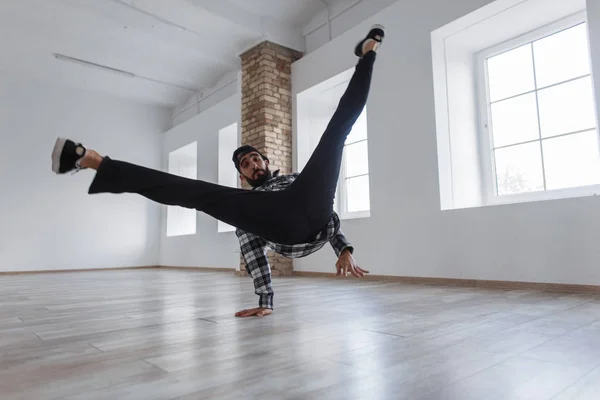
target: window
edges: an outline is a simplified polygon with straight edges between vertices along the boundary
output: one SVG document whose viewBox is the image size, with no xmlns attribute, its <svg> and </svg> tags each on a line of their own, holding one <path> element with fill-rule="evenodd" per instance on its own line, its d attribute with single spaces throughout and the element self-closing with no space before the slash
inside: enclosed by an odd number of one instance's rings
<svg viewBox="0 0 600 400">
<path fill-rule="evenodd" d="M 341 199 L 336 202 L 337 210 L 342 218 L 365 217 L 369 215 L 370 205 L 369 174 L 368 151 L 367 124 L 366 106 L 355 124 L 345 143 L 337 198 Z"/>
<path fill-rule="evenodd" d="M 193 142 L 169 153 L 168 162 L 168 173 L 191 179 L 197 179 L 197 142 Z M 191 235 L 196 233 L 196 223 L 197 213 L 195 209 L 191 209 L 175 206 L 167 206 L 167 224 L 166 235 L 170 237 L 174 236 Z"/>
<path fill-rule="evenodd" d="M 484 177 L 484 193 L 490 203 L 495 198 L 584 187 L 600 184 L 600 151 L 586 21 L 580 17 L 564 19 L 528 34 L 486 50 L 478 55 L 481 120 L 482 163 L 486 164 L 488 173 Z"/>
<path fill-rule="evenodd" d="M 239 180 L 238 173 L 231 159 L 233 153 L 238 146 L 238 124 L 234 123 L 220 130 L 219 129 L 218 144 L 218 184 L 225 186 L 233 187 L 237 188 Z M 236 228 L 219 220 L 217 222 L 217 225 L 218 232 L 234 232 Z"/>
<path fill-rule="evenodd" d="M 362 218 L 370 216 L 370 192 L 368 146 L 367 107 L 365 107 L 347 138 L 345 144 L 334 206 L 341 219 Z M 354 70 L 352 68 L 298 94 L 297 105 L 298 122 L 297 127 L 297 146 L 298 170 L 302 170 L 302 165 L 306 163 L 317 145 L 339 103 L 341 97 L 345 91 Z"/>
<path fill-rule="evenodd" d="M 593 195 L 600 194 L 600 158 L 597 119 L 597 106 L 594 95 L 599 84 L 591 72 L 591 59 L 585 0 L 553 2 L 551 8 L 545 0 L 495 0 L 432 32 L 431 37 L 440 209 L 445 210 Z"/>
</svg>

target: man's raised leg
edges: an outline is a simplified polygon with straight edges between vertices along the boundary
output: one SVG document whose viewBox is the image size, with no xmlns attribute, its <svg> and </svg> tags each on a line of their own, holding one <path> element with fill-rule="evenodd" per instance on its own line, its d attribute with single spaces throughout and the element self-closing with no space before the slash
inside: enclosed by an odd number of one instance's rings
<svg viewBox="0 0 600 400">
<path fill-rule="evenodd" d="M 361 56 L 345 92 L 340 99 L 338 106 L 309 160 L 297 179 L 290 188 L 300 200 L 305 203 L 311 231 L 318 231 L 327 223 L 333 211 L 333 205 L 339 177 L 344 146 L 346 139 L 366 105 L 370 88 L 374 63 L 376 59 L 376 51 L 384 36 L 383 27 L 378 25 L 373 27 L 365 39 L 358 44 L 355 54 Z"/>
<path fill-rule="evenodd" d="M 370 86 L 372 70 L 376 55 L 374 50 L 383 37 L 383 29 L 377 28 L 371 30 L 355 51 L 361 59 L 340 103 L 310 160 L 298 178 L 288 190 L 267 192 L 245 190 L 223 186 L 199 180 L 193 180 L 125 162 L 110 159 L 69 140 L 58 139 L 52 155 L 53 169 L 57 174 L 85 168 L 96 169 L 96 174 L 88 193 L 137 193 L 158 203 L 195 209 L 233 226 L 280 244 L 294 244 L 301 243 L 324 226 L 331 215 L 345 140 L 366 103 Z"/>
</svg>

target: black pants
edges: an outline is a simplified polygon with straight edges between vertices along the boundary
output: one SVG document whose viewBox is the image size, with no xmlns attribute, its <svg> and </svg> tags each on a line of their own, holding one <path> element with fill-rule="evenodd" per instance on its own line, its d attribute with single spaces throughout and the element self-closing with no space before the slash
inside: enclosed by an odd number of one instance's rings
<svg viewBox="0 0 600 400">
<path fill-rule="evenodd" d="M 340 100 L 337 108 L 311 157 L 297 179 L 286 190 L 269 192 L 254 191 L 229 187 L 198 180 L 189 179 L 133 164 L 105 157 L 97 171 L 88 193 L 136 193 L 161 204 L 195 209 L 233 226 L 279 244 L 294 244 L 307 242 L 327 224 L 333 213 L 333 206 L 340 170 L 345 141 L 355 122 L 365 107 L 369 92 L 376 53 L 372 51 L 360 59 L 346 90 Z"/>
</svg>

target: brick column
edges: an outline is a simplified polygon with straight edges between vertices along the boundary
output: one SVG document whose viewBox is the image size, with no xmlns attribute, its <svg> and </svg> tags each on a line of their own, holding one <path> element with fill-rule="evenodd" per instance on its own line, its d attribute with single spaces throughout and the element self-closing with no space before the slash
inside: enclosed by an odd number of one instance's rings
<svg viewBox="0 0 600 400">
<path fill-rule="evenodd" d="M 269 158 L 271 171 L 279 169 L 281 174 L 287 174 L 292 172 L 292 136 L 291 64 L 302 57 L 301 53 L 270 42 L 266 41 L 247 51 L 241 55 L 242 67 L 242 115 L 241 138 L 242 144 L 248 144 L 255 147 Z M 284 275 L 290 275 L 292 271 L 292 260 L 268 252 L 273 276 Z M 241 261 L 240 272 L 245 275 L 245 264 L 242 256 Z"/>
</svg>

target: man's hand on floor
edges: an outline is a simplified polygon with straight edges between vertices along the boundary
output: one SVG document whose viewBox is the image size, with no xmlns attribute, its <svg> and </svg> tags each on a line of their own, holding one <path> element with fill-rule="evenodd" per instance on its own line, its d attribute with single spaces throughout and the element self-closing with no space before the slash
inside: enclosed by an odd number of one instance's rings
<svg viewBox="0 0 600 400">
<path fill-rule="evenodd" d="M 252 309 L 248 309 L 240 311 L 235 314 L 236 317 L 246 317 L 255 316 L 260 317 L 272 314 L 272 310 L 267 308 L 254 308 Z"/>
<path fill-rule="evenodd" d="M 345 250 L 340 256 L 336 264 L 337 276 L 347 276 L 347 273 L 350 272 L 352 276 L 358 278 L 363 277 L 370 272 L 369 271 L 361 269 L 356 263 L 350 251 Z"/>
</svg>

